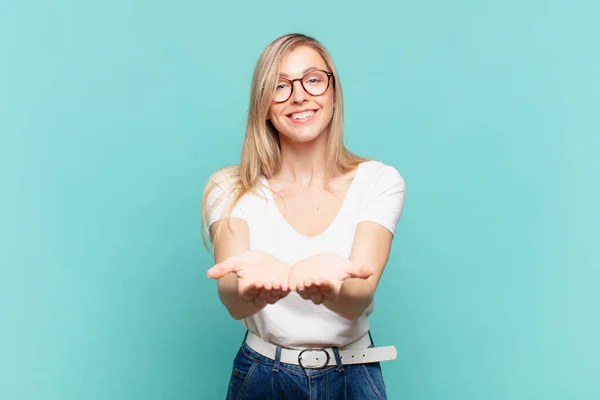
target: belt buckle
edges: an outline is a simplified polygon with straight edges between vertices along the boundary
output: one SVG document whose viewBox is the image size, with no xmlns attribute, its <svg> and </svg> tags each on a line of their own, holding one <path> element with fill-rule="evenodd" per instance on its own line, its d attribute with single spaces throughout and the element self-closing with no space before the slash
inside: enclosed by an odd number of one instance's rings
<svg viewBox="0 0 600 400">
<path fill-rule="evenodd" d="M 298 361 L 299 365 L 303 368 L 322 368 L 326 366 L 329 362 L 330 360 L 330 356 L 328 352 L 324 349 L 322 348 L 308 348 L 310 349 L 306 349 L 302 350 L 298 356 Z M 325 360 L 323 364 L 321 365 L 318 364 L 314 365 L 308 365 L 306 366 L 303 364 L 302 357 L 305 352 L 312 352 L 314 351 L 321 351 L 326 355 Z"/>
</svg>

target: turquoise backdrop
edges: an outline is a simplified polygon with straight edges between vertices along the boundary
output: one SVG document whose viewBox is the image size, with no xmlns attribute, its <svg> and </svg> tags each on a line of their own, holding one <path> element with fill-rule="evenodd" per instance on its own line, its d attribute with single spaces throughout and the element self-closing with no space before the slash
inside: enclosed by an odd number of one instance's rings
<svg viewBox="0 0 600 400">
<path fill-rule="evenodd" d="M 244 332 L 240 323 L 230 318 L 216 296 L 216 284 L 204 276 L 213 258 L 201 244 L 199 210 L 204 182 L 215 169 L 238 160 L 244 129 L 252 70 L 260 52 L 274 38 L 287 32 L 304 32 L 324 42 L 336 61 L 346 100 L 346 141 L 352 151 L 394 165 L 407 180 L 407 199 L 388 267 L 378 291 L 372 323 L 376 342 L 398 347 L 398 360 L 383 365 L 391 400 L 596 400 L 600 398 L 600 253 L 599 249 L 600 99 L 599 2 L 569 0 L 304 2 L 94 1 L 7 0 L 0 5 L 0 251 L 0 400 L 180 400 L 225 398 L 232 360 Z"/>
</svg>

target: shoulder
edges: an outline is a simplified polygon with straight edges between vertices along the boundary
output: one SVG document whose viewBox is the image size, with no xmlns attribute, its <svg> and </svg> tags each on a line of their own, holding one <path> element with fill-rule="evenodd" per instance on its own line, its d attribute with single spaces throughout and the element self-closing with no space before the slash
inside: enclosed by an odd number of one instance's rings
<svg viewBox="0 0 600 400">
<path fill-rule="evenodd" d="M 207 181 L 207 185 L 216 184 L 225 184 L 229 182 L 234 182 L 238 180 L 240 176 L 239 171 L 239 165 L 228 165 L 217 170 L 210 175 Z"/>
<path fill-rule="evenodd" d="M 204 188 L 204 197 L 208 206 L 217 203 L 223 203 L 230 204 L 235 208 L 246 209 L 251 211 L 258 206 L 264 207 L 264 202 L 267 197 L 262 186 L 263 184 L 261 176 L 251 187 L 245 187 L 243 181 L 240 176 L 240 169 L 239 165 L 231 165 L 219 169 L 212 174 L 208 179 Z"/>
<path fill-rule="evenodd" d="M 219 220 L 224 216 L 243 219 L 244 217 L 238 196 L 240 188 L 239 179 L 239 167 L 234 165 L 221 168 L 213 173 L 208 179 L 204 188 L 202 211 L 202 217 L 206 224 L 207 229 L 214 223 Z"/>
<path fill-rule="evenodd" d="M 365 186 L 384 188 L 387 187 L 405 187 L 405 182 L 404 178 L 398 170 L 398 169 L 391 165 L 375 160 L 368 160 L 370 161 L 363 162 L 360 167 L 365 178 L 362 181 Z"/>
<path fill-rule="evenodd" d="M 231 195 L 234 190 L 238 185 L 240 179 L 239 170 L 239 165 L 229 165 L 221 168 L 212 173 L 209 177 L 205 185 L 204 190 L 205 194 L 215 192 L 222 194 Z"/>
<path fill-rule="evenodd" d="M 363 176 L 361 180 L 362 186 L 361 190 L 364 202 L 359 213 L 358 221 L 371 221 L 379 224 L 394 234 L 401 214 L 403 209 L 405 196 L 405 182 L 403 177 L 395 167 L 386 164 L 379 161 L 369 161 L 361 165 Z"/>
</svg>

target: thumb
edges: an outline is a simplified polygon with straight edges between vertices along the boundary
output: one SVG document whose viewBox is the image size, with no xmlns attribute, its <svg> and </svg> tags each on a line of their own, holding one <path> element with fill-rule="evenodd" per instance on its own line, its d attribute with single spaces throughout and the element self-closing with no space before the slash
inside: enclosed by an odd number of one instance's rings
<svg viewBox="0 0 600 400">
<path fill-rule="evenodd" d="M 207 271 L 208 278 L 214 279 L 218 279 L 222 277 L 231 272 L 238 272 L 240 269 L 241 261 L 231 256 L 231 258 L 216 264 Z"/>
<path fill-rule="evenodd" d="M 375 268 L 371 265 L 367 264 L 364 264 L 359 267 L 354 266 L 347 271 L 349 277 L 356 278 L 364 279 L 368 278 L 375 273 Z"/>
</svg>

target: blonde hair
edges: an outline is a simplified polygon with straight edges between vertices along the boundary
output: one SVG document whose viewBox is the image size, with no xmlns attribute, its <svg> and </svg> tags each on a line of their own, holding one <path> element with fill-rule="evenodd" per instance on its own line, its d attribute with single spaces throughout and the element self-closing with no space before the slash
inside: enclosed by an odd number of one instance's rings
<svg viewBox="0 0 600 400">
<path fill-rule="evenodd" d="M 287 34 L 276 39 L 268 45 L 259 57 L 253 76 L 245 137 L 242 149 L 240 164 L 225 167 L 215 172 L 209 179 L 204 191 L 202 204 L 203 240 L 206 246 L 206 232 L 211 236 L 211 242 L 215 242 L 206 221 L 214 206 L 223 200 L 224 195 L 230 199 L 224 209 L 215 231 L 215 238 L 220 233 L 223 224 L 228 218 L 233 208 L 246 193 L 255 191 L 260 183 L 261 174 L 268 178 L 275 176 L 281 168 L 281 155 L 278 132 L 267 118 L 278 78 L 278 70 L 281 59 L 288 52 L 300 46 L 309 46 L 319 53 L 333 74 L 332 85 L 334 92 L 334 107 L 332 119 L 329 125 L 326 155 L 326 163 L 327 179 L 350 172 L 365 159 L 354 154 L 347 149 L 343 141 L 343 102 L 342 89 L 333 60 L 325 47 L 314 38 L 301 34 Z M 207 202 L 210 192 L 217 187 L 221 187 L 223 183 L 229 189 L 208 207 Z"/>
</svg>

